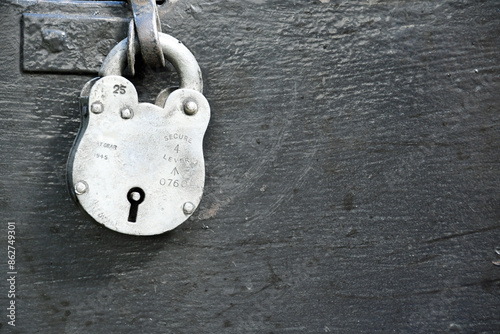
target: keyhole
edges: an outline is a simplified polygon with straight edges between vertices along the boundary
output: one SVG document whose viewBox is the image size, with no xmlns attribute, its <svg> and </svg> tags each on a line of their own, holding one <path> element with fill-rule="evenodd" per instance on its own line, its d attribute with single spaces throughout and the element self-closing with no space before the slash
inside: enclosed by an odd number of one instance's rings
<svg viewBox="0 0 500 334">
<path fill-rule="evenodd" d="M 129 222 L 131 222 L 135 223 L 137 218 L 137 214 L 139 205 L 144 201 L 145 197 L 145 193 L 142 189 L 138 187 L 134 187 L 129 190 L 127 194 L 127 198 L 131 205 L 130 208 L 128 219 Z"/>
</svg>

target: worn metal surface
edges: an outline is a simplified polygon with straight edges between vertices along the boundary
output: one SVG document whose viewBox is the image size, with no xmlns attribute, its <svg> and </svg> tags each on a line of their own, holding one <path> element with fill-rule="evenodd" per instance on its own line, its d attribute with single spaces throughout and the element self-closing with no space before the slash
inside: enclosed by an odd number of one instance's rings
<svg viewBox="0 0 500 334">
<path fill-rule="evenodd" d="M 26 6 L 26 11 L 23 15 L 22 23 L 23 43 L 22 52 L 23 56 L 22 65 L 24 71 L 39 72 L 82 73 L 97 73 L 105 57 L 116 44 L 127 36 L 127 28 L 130 18 L 125 16 L 126 10 L 123 3 L 109 2 L 100 3 L 92 1 L 81 2 L 75 1 L 66 2 L 46 1 L 32 1 L 30 6 Z"/>
<path fill-rule="evenodd" d="M 64 174 L 66 158 L 79 125 L 77 94 L 90 76 L 21 73 L 20 68 L 20 19 L 27 6 L 1 1 L 0 117 L 2 249 L 6 247 L 7 221 L 17 221 L 17 333 L 125 333 L 133 331 L 149 333 L 424 333 L 429 332 L 496 333 L 500 325 L 500 268 L 491 263 L 498 260 L 500 205 L 500 134 L 499 1 L 292 1 L 286 0 L 210 1 L 180 0 L 158 7 L 164 31 L 182 40 L 198 59 L 205 78 L 204 92 L 213 112 L 204 145 L 207 175 L 203 200 L 190 220 L 167 234 L 149 238 L 128 237 L 89 223 L 68 198 Z M 170 69 L 161 75 L 140 69 L 134 81 L 141 102 L 153 102 L 159 90 L 178 80 Z M 7 308 L 6 280 L 0 285 L 1 309 Z M 1 312 L 2 331 L 11 332 L 5 317 Z M 3 259 L 0 272 L 7 272 Z"/>
<path fill-rule="evenodd" d="M 135 75 L 135 62 L 137 49 L 136 46 L 139 43 L 136 43 L 135 24 L 133 20 L 132 19 L 129 23 L 127 38 L 127 58 L 128 72 L 130 73 L 130 77 Z"/>
<path fill-rule="evenodd" d="M 62 16 L 47 14 L 24 14 L 23 19 L 23 67 L 24 71 L 42 72 L 97 73 L 105 57 L 114 46 L 127 35 L 128 20 L 116 18 L 69 16 Z M 92 31 L 97 31 L 101 34 L 88 34 Z"/>
<path fill-rule="evenodd" d="M 165 56 L 179 73 L 180 87 L 203 92 L 203 80 L 201 70 L 196 59 L 189 49 L 185 46 L 177 39 L 167 34 L 159 33 L 159 40 L 162 51 Z M 127 60 L 129 52 L 129 46 L 128 39 L 124 39 L 113 48 L 103 62 L 99 74 L 100 76 L 115 75 L 122 75 L 125 69 L 128 64 Z M 138 50 L 139 46 L 136 45 L 133 49 Z M 134 38 L 134 43 L 138 42 Z"/>
<path fill-rule="evenodd" d="M 204 136 L 210 117 L 210 108 L 207 101 L 200 92 L 188 89 L 179 89 L 172 93 L 167 100 L 164 109 L 149 103 L 138 103 L 135 87 L 122 76 L 107 76 L 95 82 L 88 93 L 84 91 L 86 102 L 82 104 L 82 125 L 68 162 L 68 183 L 73 198 L 83 210 L 97 222 L 117 232 L 141 236 L 156 235 L 173 229 L 188 219 L 199 204 L 203 193 L 205 174 L 205 168 L 202 145 Z M 184 111 L 186 103 L 195 103 L 197 111 L 189 114 Z"/>
<path fill-rule="evenodd" d="M 165 65 L 165 59 L 160 44 L 158 32 L 161 32 L 161 24 L 155 0 L 129 0 L 134 14 L 134 22 L 136 27 L 137 35 L 139 42 L 141 54 L 147 65 L 154 68 L 163 68 Z"/>
<path fill-rule="evenodd" d="M 112 49 L 104 61 L 99 73 L 104 78 L 86 83 L 80 97 L 81 125 L 68 161 L 68 184 L 73 200 L 95 221 L 115 231 L 132 235 L 147 236 L 161 234 L 178 226 L 191 216 L 199 204 L 203 193 L 205 172 L 202 143 L 210 117 L 210 109 L 207 99 L 202 95 L 203 81 L 198 63 L 191 52 L 176 39 L 160 32 L 158 40 L 160 47 L 180 75 L 180 89 L 167 96 L 162 89 L 159 95 L 162 104 L 158 106 L 147 103 L 139 103 L 136 90 L 132 83 L 120 75 L 130 59 L 130 46 L 138 43 L 134 37 L 131 41 L 125 39 Z M 133 46 L 132 50 L 140 49 Z"/>
</svg>

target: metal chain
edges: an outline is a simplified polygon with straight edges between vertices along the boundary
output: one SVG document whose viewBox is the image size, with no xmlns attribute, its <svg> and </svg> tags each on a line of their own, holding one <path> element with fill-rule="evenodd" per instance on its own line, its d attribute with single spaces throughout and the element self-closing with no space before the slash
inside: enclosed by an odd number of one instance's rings
<svg viewBox="0 0 500 334">
<path fill-rule="evenodd" d="M 147 65 L 152 68 L 159 68 L 165 66 L 165 60 L 159 40 L 158 32 L 161 32 L 161 24 L 155 0 L 129 0 L 134 16 L 133 24 L 129 24 L 128 43 L 128 63 L 131 74 L 135 73 L 134 67 L 135 65 L 135 37 L 137 33 L 138 42 L 142 57 Z"/>
</svg>

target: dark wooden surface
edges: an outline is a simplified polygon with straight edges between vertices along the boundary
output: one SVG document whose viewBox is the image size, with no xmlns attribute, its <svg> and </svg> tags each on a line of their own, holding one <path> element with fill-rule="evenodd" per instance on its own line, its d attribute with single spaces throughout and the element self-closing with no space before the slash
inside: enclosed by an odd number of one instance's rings
<svg viewBox="0 0 500 334">
<path fill-rule="evenodd" d="M 170 233 L 146 239 L 118 234 L 89 222 L 71 201 L 65 185 L 65 163 L 79 124 L 77 94 L 91 76 L 21 72 L 21 13 L 37 10 L 27 2 L 10 0 L 0 3 L 0 137 L 1 171 L 0 278 L 7 275 L 7 221 L 17 223 L 17 328 L 7 326 L 7 282 L 0 283 L 0 332 L 23 333 L 429 333 L 433 332 L 491 333 L 500 332 L 500 267 L 494 266 L 496 247 L 500 246 L 500 131 L 500 1 L 294 1 L 288 0 L 218 1 L 178 0 L 160 6 L 163 30 L 182 40 L 193 51 L 202 68 L 213 115 L 205 141 L 206 186 L 202 204 L 191 219 Z M 170 70 L 159 73 L 142 69 L 134 81 L 143 101 L 151 101 L 175 77 Z"/>
</svg>

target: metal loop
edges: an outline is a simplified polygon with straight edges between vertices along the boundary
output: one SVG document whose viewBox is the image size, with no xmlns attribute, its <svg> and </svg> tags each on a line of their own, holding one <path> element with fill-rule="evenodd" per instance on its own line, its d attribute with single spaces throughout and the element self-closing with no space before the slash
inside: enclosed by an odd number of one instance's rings
<svg viewBox="0 0 500 334">
<path fill-rule="evenodd" d="M 159 43 L 162 51 L 168 61 L 172 64 L 179 74 L 180 80 L 180 88 L 186 88 L 196 90 L 203 93 L 203 84 L 201 70 L 194 56 L 184 44 L 175 38 L 167 34 L 159 33 Z M 100 77 L 111 75 L 122 75 L 127 65 L 128 41 L 127 37 L 113 48 L 103 62 L 99 74 Z M 138 42 L 134 39 L 134 44 Z"/>
<path fill-rule="evenodd" d="M 164 55 L 160 46 L 159 37 L 159 33 L 161 33 L 161 26 L 158 11 L 155 0 L 129 0 L 132 6 L 136 30 L 142 57 L 147 65 L 153 68 L 165 67 L 165 60 Z"/>
</svg>

